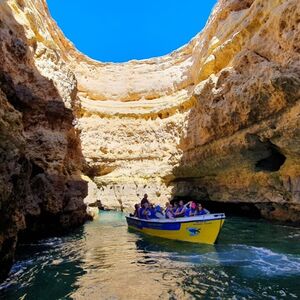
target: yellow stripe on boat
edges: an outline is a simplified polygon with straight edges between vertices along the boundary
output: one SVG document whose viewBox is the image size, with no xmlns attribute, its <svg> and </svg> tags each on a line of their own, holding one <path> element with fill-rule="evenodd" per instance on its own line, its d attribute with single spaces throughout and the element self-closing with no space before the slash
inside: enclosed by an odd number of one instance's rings
<svg viewBox="0 0 300 300">
<path fill-rule="evenodd" d="M 216 214 L 210 214 L 192 217 L 188 217 L 172 219 L 152 219 L 148 220 L 131 217 L 126 217 L 129 228 L 142 232 L 149 235 L 169 239 L 191 242 L 195 243 L 214 244 L 224 223 L 225 218 L 225 214 L 221 213 Z"/>
</svg>

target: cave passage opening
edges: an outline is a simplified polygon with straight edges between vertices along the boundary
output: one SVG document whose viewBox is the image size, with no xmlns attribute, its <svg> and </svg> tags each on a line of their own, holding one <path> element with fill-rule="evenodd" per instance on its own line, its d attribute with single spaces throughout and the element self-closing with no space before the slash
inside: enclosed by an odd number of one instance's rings
<svg viewBox="0 0 300 300">
<path fill-rule="evenodd" d="M 269 155 L 265 158 L 258 161 L 255 165 L 255 171 L 259 172 L 260 171 L 275 172 L 280 170 L 281 166 L 285 163 L 286 159 L 286 158 L 280 151 L 278 147 L 270 142 L 268 144 L 268 149 Z"/>
</svg>

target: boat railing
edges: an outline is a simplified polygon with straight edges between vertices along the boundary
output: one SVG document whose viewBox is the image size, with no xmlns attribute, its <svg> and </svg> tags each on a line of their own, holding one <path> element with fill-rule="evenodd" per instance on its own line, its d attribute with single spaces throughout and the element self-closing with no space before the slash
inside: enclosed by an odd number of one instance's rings
<svg viewBox="0 0 300 300">
<path fill-rule="evenodd" d="M 211 214 L 207 214 L 198 216 L 186 217 L 175 218 L 173 219 L 165 218 L 155 219 L 157 218 L 151 219 L 143 219 L 136 217 L 130 216 L 126 216 L 126 217 L 131 219 L 143 221 L 148 222 L 168 223 L 173 222 L 181 222 L 200 221 L 206 221 L 220 219 L 225 219 L 225 214 L 223 213 L 209 213 Z"/>
</svg>

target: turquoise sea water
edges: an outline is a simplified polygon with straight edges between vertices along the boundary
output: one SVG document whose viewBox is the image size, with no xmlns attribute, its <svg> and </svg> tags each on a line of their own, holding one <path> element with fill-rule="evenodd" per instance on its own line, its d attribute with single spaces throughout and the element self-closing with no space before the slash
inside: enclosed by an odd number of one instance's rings
<svg viewBox="0 0 300 300">
<path fill-rule="evenodd" d="M 21 245 L 16 262 L 7 281 L 0 285 L 0 298 L 7 299 L 118 299 L 268 299 L 300 299 L 300 228 L 271 224 L 265 221 L 241 218 L 227 218 L 217 244 L 213 246 L 192 244 L 159 239 L 128 231 L 124 217 L 121 213 L 106 212 L 100 214 L 99 220 L 91 222 L 68 236 L 52 238 L 29 244 Z"/>
</svg>

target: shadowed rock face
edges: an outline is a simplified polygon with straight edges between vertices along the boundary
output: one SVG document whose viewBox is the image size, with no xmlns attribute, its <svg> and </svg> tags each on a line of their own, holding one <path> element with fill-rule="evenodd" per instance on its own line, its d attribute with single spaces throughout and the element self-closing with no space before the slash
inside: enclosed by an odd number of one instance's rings
<svg viewBox="0 0 300 300">
<path fill-rule="evenodd" d="M 22 24 L 18 23 L 14 5 L 20 5 L 21 2 L 2 2 L 0 7 L 0 135 L 0 281 L 4 278 L 11 267 L 17 242 L 21 238 L 33 238 L 57 234 L 83 223 L 87 218 L 85 205 L 83 200 L 87 193 L 87 183 L 80 178 L 80 171 L 82 160 L 80 141 L 72 124 L 74 119 L 73 112 L 76 100 L 76 78 L 61 62 L 59 70 L 50 78 L 42 74 L 35 64 L 35 57 L 34 48 L 37 44 L 28 38 Z M 62 76 L 65 87 L 62 91 L 56 85 Z"/>
<path fill-rule="evenodd" d="M 0 102 L 1 162 L 0 187 L 1 191 L 0 206 L 0 243 L 1 263 L 7 268 L 0 268 L 2 274 L 7 272 L 12 259 L 18 232 L 21 237 L 35 234 L 56 232 L 82 223 L 85 218 L 85 206 L 82 200 L 87 194 L 87 183 L 80 178 L 81 170 L 93 180 L 85 177 L 89 184 L 88 202 L 100 200 L 103 205 L 112 208 L 130 208 L 146 192 L 153 201 L 162 203 L 171 197 L 182 197 L 217 202 L 249 204 L 267 218 L 298 223 L 300 219 L 300 152 L 299 148 L 300 84 L 300 6 L 298 0 L 220 0 L 203 31 L 188 44 L 167 56 L 141 61 L 133 61 L 123 64 L 100 63 L 90 59 L 77 51 L 64 36 L 50 16 L 45 1 L 21 0 L 0 1 Z"/>
</svg>

